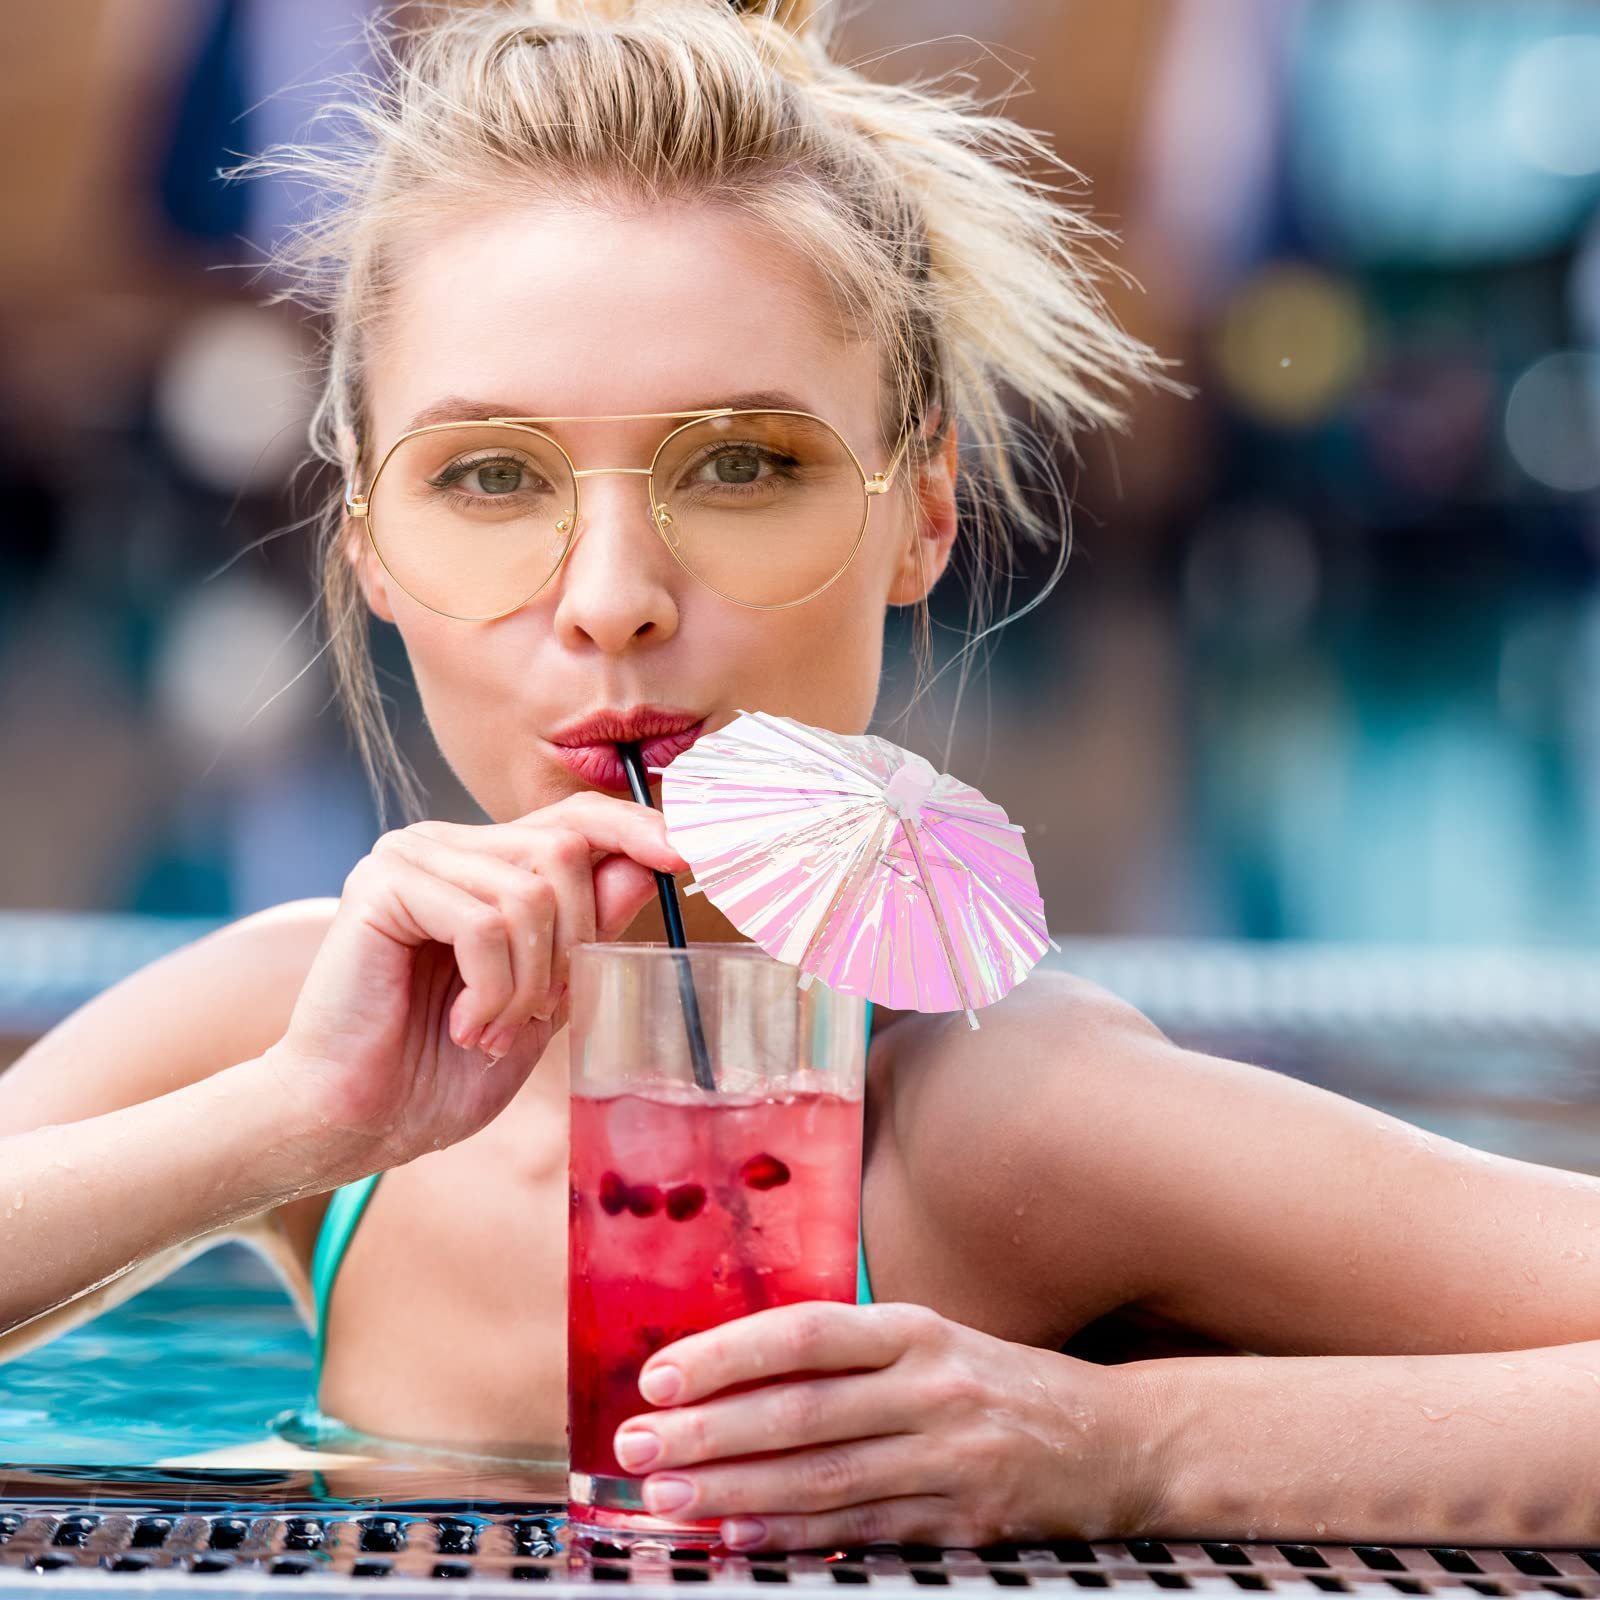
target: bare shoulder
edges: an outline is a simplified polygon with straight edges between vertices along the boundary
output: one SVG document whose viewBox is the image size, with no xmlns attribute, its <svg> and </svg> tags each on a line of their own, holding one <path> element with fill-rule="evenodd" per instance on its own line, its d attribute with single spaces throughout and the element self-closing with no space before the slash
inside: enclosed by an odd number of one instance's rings
<svg viewBox="0 0 1600 1600">
<path fill-rule="evenodd" d="M 889 1112 L 903 1148 L 927 1158 L 946 1135 L 959 1142 L 978 1125 L 997 1133 L 1012 1122 L 1033 1126 L 1041 1095 L 1056 1095 L 1067 1071 L 1077 1079 L 1096 1066 L 1114 1070 L 1132 1056 L 1177 1049 L 1158 1027 L 1131 1005 L 1092 982 L 1063 971 L 1042 970 L 980 1015 L 980 1029 L 970 1030 L 961 1014 L 900 1013 L 874 1040 L 872 1096 L 875 1111 Z"/>
<path fill-rule="evenodd" d="M 1148 1072 L 1151 1058 L 1182 1054 L 1151 1021 L 1106 990 L 1066 972 L 1042 969 L 982 1015 L 976 1032 L 958 1015 L 901 1014 L 875 1038 L 868 1099 L 869 1168 L 864 1192 L 874 1295 L 919 1300 L 959 1320 L 1032 1343 L 1059 1343 L 1084 1325 L 1139 1296 L 1132 1222 L 1106 1203 L 1105 1182 L 1120 1158 L 1113 1147 L 1130 1111 L 1130 1080 Z"/>
<path fill-rule="evenodd" d="M 36 1042 L 0 1076 L 0 1134 L 83 1119 L 155 1098 L 261 1053 L 282 1036 L 304 978 L 331 921 L 336 899 L 293 901 L 230 923 L 134 972 L 71 1014 Z"/>
</svg>

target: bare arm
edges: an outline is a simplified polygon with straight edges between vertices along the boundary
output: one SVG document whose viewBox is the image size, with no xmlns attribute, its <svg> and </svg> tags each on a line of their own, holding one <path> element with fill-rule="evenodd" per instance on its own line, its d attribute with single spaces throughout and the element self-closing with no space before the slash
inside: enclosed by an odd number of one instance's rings
<svg viewBox="0 0 1600 1600">
<path fill-rule="evenodd" d="M 1142 1438 L 1155 1442 L 1163 1488 L 1144 1531 L 1183 1537 L 1458 1542 L 1584 1544 L 1600 1536 L 1600 1507 L 1593 1492 L 1595 1440 L 1600 1430 L 1600 1340 L 1551 1348 L 1482 1354 L 1237 1359 L 1206 1357 L 1136 1363 L 1117 1370 L 1122 1381 L 1138 1384 Z"/>
<path fill-rule="evenodd" d="M 1007 1276 L 1081 1308 L 1087 1301 L 1073 1274 L 1112 1244 L 1112 1294 L 1256 1356 L 1185 1356 L 1116 1366 L 1108 1390 L 1154 1470 L 1141 1529 L 1171 1536 L 1583 1542 L 1600 1535 L 1591 1485 L 1600 1396 L 1600 1179 L 1478 1151 L 1279 1073 L 1182 1051 L 1109 997 L 1032 983 L 1032 994 L 969 1041 L 943 1030 L 917 1084 L 923 1103 L 903 1145 L 922 1200 L 969 1264 L 1001 1259 Z M 1081 1394 L 1092 1377 L 1066 1356 L 1043 1357 L 1063 1395 Z M 962 1093 L 977 1077 L 989 1094 Z"/>
<path fill-rule="evenodd" d="M 0 1138 L 0 1331 L 22 1332 L 35 1320 L 124 1274 L 140 1263 L 304 1194 L 321 1191 L 362 1173 L 369 1148 L 316 1113 L 297 1083 L 281 1075 L 270 1052 L 148 1101 L 71 1123 L 47 1125 Z M 12 1356 L 34 1340 L 23 1336 L 4 1351 Z"/>
<path fill-rule="evenodd" d="M 224 1219 L 200 1209 L 175 1235 L 152 1229 L 142 1252 L 125 1247 L 118 1267 L 87 1276 L 96 1264 L 78 1257 L 89 1228 L 49 1251 L 38 1227 L 51 1210 L 48 1186 L 65 1182 L 78 1190 L 77 1199 L 142 1216 L 149 1210 L 136 1188 L 124 1192 L 123 1173 L 135 1180 L 143 1159 L 157 1160 L 170 1181 L 154 1204 L 198 1198 L 199 1168 L 218 1133 L 190 1134 L 206 1082 L 263 1053 L 282 1035 L 301 984 L 338 904 L 325 900 L 290 903 L 234 923 L 135 972 L 67 1017 L 34 1044 L 0 1078 L 0 1281 L 27 1275 L 31 1307 L 54 1302 L 53 1310 L 27 1312 L 0 1289 L 1 1361 L 20 1355 L 157 1281 L 223 1234 L 244 1237 L 265 1251 L 299 1294 L 309 1293 L 297 1258 L 277 1219 L 298 1209 L 292 1205 Z M 71 1272 L 78 1284 L 68 1298 L 33 1275 L 42 1261 Z M 261 1120 L 259 1104 L 234 1114 L 229 1126 L 244 1129 Z M 111 1161 L 90 1156 L 92 1141 L 112 1141 Z M 226 1092 L 237 1095 L 248 1075 L 235 1075 Z M 43 1151 L 45 1189 L 34 1168 Z"/>
</svg>

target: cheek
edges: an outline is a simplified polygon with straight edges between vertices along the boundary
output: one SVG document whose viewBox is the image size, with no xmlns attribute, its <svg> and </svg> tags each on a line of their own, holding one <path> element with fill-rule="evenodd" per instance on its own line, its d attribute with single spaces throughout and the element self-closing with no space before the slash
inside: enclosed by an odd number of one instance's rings
<svg viewBox="0 0 1600 1600">
<path fill-rule="evenodd" d="M 472 775 L 479 766 L 478 746 L 492 744 L 505 721 L 495 710 L 511 711 L 517 704 L 517 652 L 507 630 L 493 625 L 470 625 L 444 619 L 410 605 L 403 612 L 397 608 L 397 620 L 427 724 L 441 753 L 463 782 L 476 793 Z"/>
<path fill-rule="evenodd" d="M 493 684 L 495 674 L 492 630 L 435 617 L 431 613 L 408 607 L 404 613 L 397 613 L 397 622 L 418 689 L 426 707 L 436 702 L 442 705 L 457 697 L 481 691 Z"/>
<path fill-rule="evenodd" d="M 763 661 L 760 708 L 844 733 L 864 732 L 876 704 L 882 662 L 883 608 L 863 586 L 849 585 L 843 579 L 832 589 L 791 611 L 766 614 L 762 621 L 763 643 L 753 652 Z"/>
</svg>

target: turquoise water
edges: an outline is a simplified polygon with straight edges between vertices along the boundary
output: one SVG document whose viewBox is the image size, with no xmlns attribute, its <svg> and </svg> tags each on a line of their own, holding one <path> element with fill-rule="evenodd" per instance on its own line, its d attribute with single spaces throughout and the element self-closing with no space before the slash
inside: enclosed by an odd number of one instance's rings
<svg viewBox="0 0 1600 1600">
<path fill-rule="evenodd" d="M 312 1341 L 286 1291 L 265 1263 L 242 1245 L 220 1245 L 106 1315 L 0 1367 L 0 1461 L 145 1465 L 168 1457 L 260 1440 L 270 1434 L 275 1416 L 305 1403 L 311 1389 Z"/>
</svg>

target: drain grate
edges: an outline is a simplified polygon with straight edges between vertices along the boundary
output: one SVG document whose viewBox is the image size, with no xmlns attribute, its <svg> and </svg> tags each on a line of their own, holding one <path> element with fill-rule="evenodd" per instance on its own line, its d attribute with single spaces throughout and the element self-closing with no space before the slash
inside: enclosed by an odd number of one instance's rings
<svg viewBox="0 0 1600 1600">
<path fill-rule="evenodd" d="M 361 1513 L 238 1507 L 206 1513 L 180 1503 L 90 1504 L 0 1502 L 0 1592 L 38 1585 L 45 1573 L 53 1586 L 115 1590 L 165 1588 L 192 1573 L 213 1593 L 342 1593 L 369 1580 L 384 1580 L 387 1590 L 442 1595 L 456 1582 L 473 1595 L 492 1595 L 513 1584 L 540 1583 L 566 1591 L 621 1584 L 656 1594 L 688 1584 L 712 1583 L 724 1594 L 758 1585 L 983 1588 L 1190 1590 L 1226 1595 L 1238 1593 L 1471 1596 L 1552 1595 L 1600 1599 L 1600 1551 L 1356 1545 L 1052 1541 L 963 1550 L 890 1545 L 824 1555 L 708 1557 L 705 1551 L 628 1550 L 601 1544 L 571 1555 L 559 1546 L 559 1508 L 494 1513 L 411 1505 Z"/>
</svg>

